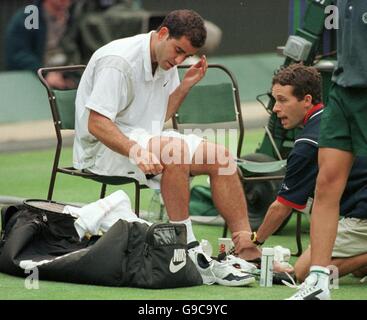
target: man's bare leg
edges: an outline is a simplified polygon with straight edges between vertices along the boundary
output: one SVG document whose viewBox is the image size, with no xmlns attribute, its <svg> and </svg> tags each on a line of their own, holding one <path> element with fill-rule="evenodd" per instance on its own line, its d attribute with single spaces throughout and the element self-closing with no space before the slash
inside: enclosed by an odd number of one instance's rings
<svg viewBox="0 0 367 320">
<path fill-rule="evenodd" d="M 366 271 L 367 261 L 367 253 L 351 257 L 343 258 L 333 258 L 330 263 L 338 268 L 339 276 L 341 277 L 350 273 L 357 274 L 358 276 L 362 276 L 366 274 L 366 272 L 360 272 L 362 271 Z M 298 281 L 304 281 L 308 274 L 311 262 L 311 251 L 309 247 L 300 257 L 297 261 L 295 265 L 295 271 L 296 277 Z"/>
<path fill-rule="evenodd" d="M 192 165 L 190 167 L 190 171 L 193 176 L 204 174 L 210 175 L 210 179 L 213 201 L 216 207 L 226 221 L 231 232 L 246 231 L 250 234 L 251 230 L 248 218 L 246 201 L 242 185 L 237 172 L 237 166 L 233 158 L 224 147 L 208 142 L 202 142 L 195 153 Z M 251 260 L 257 258 L 261 255 L 257 247 L 253 245 L 248 235 L 248 241 L 245 245 L 247 250 L 238 251 L 239 256 L 247 260 Z"/>
<path fill-rule="evenodd" d="M 189 218 L 189 201 L 190 197 L 189 182 L 190 174 L 194 176 L 197 175 L 206 174 L 210 176 L 213 199 L 215 205 L 226 221 L 231 232 L 246 231 L 250 234 L 251 230 L 248 219 L 246 201 L 241 183 L 238 176 L 237 167 L 233 159 L 225 148 L 206 141 L 201 143 L 196 151 L 191 165 L 189 165 L 188 152 L 187 146 L 181 139 L 156 137 L 151 139 L 150 144 L 150 150 L 155 153 L 159 157 L 164 168 L 161 181 L 161 191 L 170 221 L 181 221 Z M 259 250 L 250 240 L 250 235 L 248 239 L 244 240 L 246 249 L 239 252 L 240 257 L 249 260 L 257 258 L 261 255 Z M 232 174 L 221 174 L 220 169 L 227 168 L 226 172 L 231 170 L 228 166 L 232 168 Z M 167 151 L 173 163 L 166 163 Z M 159 148 L 155 147 L 160 144 Z"/>
<path fill-rule="evenodd" d="M 303 282 L 309 273 L 309 271 L 311 263 L 311 251 L 310 247 L 308 247 L 297 260 L 294 267 L 296 279 L 300 282 Z"/>
<path fill-rule="evenodd" d="M 320 266 L 325 267 L 330 265 L 332 252 L 337 232 L 339 213 L 339 203 L 346 184 L 353 161 L 353 155 L 349 152 L 328 148 L 319 148 L 319 173 L 317 179 L 314 203 L 311 218 L 311 266 Z"/>
<path fill-rule="evenodd" d="M 189 202 L 190 198 L 189 179 L 190 172 L 188 147 L 184 141 L 176 138 L 155 137 L 150 140 L 150 150 L 158 156 L 164 168 L 161 180 L 161 192 L 170 221 L 182 221 L 189 218 Z"/>
<path fill-rule="evenodd" d="M 362 278 L 363 277 L 367 276 L 367 265 L 359 269 L 352 272 L 354 276 Z"/>
</svg>

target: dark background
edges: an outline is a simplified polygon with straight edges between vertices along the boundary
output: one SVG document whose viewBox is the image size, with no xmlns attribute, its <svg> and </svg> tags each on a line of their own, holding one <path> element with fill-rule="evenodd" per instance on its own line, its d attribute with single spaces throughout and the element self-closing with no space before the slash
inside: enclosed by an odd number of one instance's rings
<svg viewBox="0 0 367 320">
<path fill-rule="evenodd" d="M 174 9 L 190 8 L 196 11 L 206 19 L 214 23 L 221 28 L 223 33 L 221 45 L 215 53 L 216 55 L 233 54 L 243 54 L 265 52 L 274 52 L 277 46 L 285 44 L 288 34 L 288 12 L 289 0 L 202 0 L 142 0 L 143 7 L 149 10 L 163 10 L 170 11 Z"/>
<path fill-rule="evenodd" d="M 289 0 L 183 0 L 142 0 L 137 2 L 146 10 L 159 11 L 167 12 L 176 9 L 189 8 L 195 10 L 206 19 L 214 23 L 222 29 L 222 41 L 220 46 L 214 54 L 217 55 L 242 54 L 246 54 L 268 52 L 274 52 L 277 46 L 285 44 L 288 34 L 288 14 Z M 24 5 L 33 3 L 29 0 L 0 0 L 0 69 L 3 69 L 4 34 L 7 23 L 16 10 Z"/>
</svg>

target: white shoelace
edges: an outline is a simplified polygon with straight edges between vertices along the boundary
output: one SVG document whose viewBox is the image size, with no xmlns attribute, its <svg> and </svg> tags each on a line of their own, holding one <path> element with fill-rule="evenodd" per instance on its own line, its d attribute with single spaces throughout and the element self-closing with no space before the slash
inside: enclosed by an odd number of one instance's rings
<svg viewBox="0 0 367 320">
<path fill-rule="evenodd" d="M 296 283 L 292 277 L 286 272 L 285 271 L 286 274 L 290 279 L 292 283 L 290 283 L 284 280 L 282 280 L 282 283 L 291 288 L 298 289 L 299 291 L 293 296 L 299 296 L 304 297 L 313 292 L 315 288 L 315 285 L 311 283 L 307 283 L 305 280 L 302 284 L 298 285 Z"/>
<path fill-rule="evenodd" d="M 311 293 L 314 289 L 313 286 L 307 286 L 309 285 L 305 282 L 299 285 L 297 285 L 292 277 L 287 273 L 286 273 L 289 278 L 291 279 L 292 283 L 290 283 L 284 280 L 282 280 L 282 283 L 291 288 L 300 290 L 294 295 L 304 297 Z"/>
<path fill-rule="evenodd" d="M 304 281 L 302 284 L 298 285 L 296 283 L 294 279 L 293 279 L 288 272 L 285 272 L 285 273 L 291 281 L 291 283 L 284 280 L 281 280 L 282 283 L 287 286 L 294 289 L 304 289 L 302 288 L 306 285 Z"/>
<path fill-rule="evenodd" d="M 302 284 L 299 292 L 296 293 L 296 297 L 297 295 L 303 297 L 304 297 L 313 292 L 314 288 L 312 286 L 308 287 L 305 285 L 302 287 L 303 284 Z"/>
</svg>

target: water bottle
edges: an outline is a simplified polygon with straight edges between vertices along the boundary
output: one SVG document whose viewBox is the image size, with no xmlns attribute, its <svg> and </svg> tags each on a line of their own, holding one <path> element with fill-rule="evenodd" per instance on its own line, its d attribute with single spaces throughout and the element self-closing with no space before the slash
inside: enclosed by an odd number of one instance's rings
<svg viewBox="0 0 367 320">
<path fill-rule="evenodd" d="M 260 285 L 262 287 L 272 287 L 273 279 L 273 269 L 274 253 L 274 249 L 272 248 L 263 248 L 262 251 L 261 264 Z"/>
<path fill-rule="evenodd" d="M 162 197 L 160 191 L 161 190 L 154 190 L 148 209 L 147 219 L 146 220 L 153 223 L 158 222 L 168 222 L 168 217 L 166 213 L 165 208 Z"/>
<path fill-rule="evenodd" d="M 208 240 L 204 239 L 202 239 L 200 243 L 201 247 L 202 247 L 203 251 L 207 256 L 211 257 L 213 252 L 213 249 L 210 242 Z"/>
<path fill-rule="evenodd" d="M 288 263 L 290 259 L 291 255 L 290 249 L 286 248 L 283 247 L 278 245 L 274 247 L 274 261 L 281 263 Z"/>
</svg>

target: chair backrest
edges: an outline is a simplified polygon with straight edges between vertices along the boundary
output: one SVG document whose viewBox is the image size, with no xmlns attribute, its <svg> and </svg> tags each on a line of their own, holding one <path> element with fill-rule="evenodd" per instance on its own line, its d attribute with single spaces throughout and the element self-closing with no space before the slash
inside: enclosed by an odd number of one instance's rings
<svg viewBox="0 0 367 320">
<path fill-rule="evenodd" d="M 191 89 L 190 93 L 186 98 L 178 113 L 176 115 L 176 121 L 180 124 L 195 123 L 200 124 L 204 124 L 236 121 L 237 119 L 235 109 L 226 106 L 233 106 L 233 89 L 231 83 L 220 83 L 222 84 L 199 85 L 195 86 Z"/>
<path fill-rule="evenodd" d="M 73 66 L 58 67 L 42 68 L 38 69 L 38 76 L 42 83 L 46 88 L 51 109 L 53 119 L 56 131 L 62 130 L 69 129 L 73 130 L 75 126 L 75 102 L 77 89 L 75 88 L 62 90 L 52 88 L 46 79 L 45 75 L 50 72 L 56 72 L 67 73 L 84 71 L 85 67 L 84 65 L 77 65 Z"/>
<path fill-rule="evenodd" d="M 54 90 L 52 91 L 55 98 L 55 104 L 57 113 L 60 123 L 60 129 L 74 129 L 75 125 L 75 109 L 76 89 L 72 89 L 68 90 Z"/>
<path fill-rule="evenodd" d="M 192 88 L 172 120 L 174 129 L 180 129 L 180 125 L 187 128 L 187 124 L 191 127 L 195 125 L 223 124 L 230 123 L 235 124 L 239 132 L 237 151 L 238 158 L 241 153 L 244 131 L 239 92 L 237 82 L 233 74 L 225 67 L 221 65 L 209 64 L 207 72 L 204 78 L 196 85 Z M 190 66 L 179 66 L 179 73 L 181 78 Z"/>
</svg>

